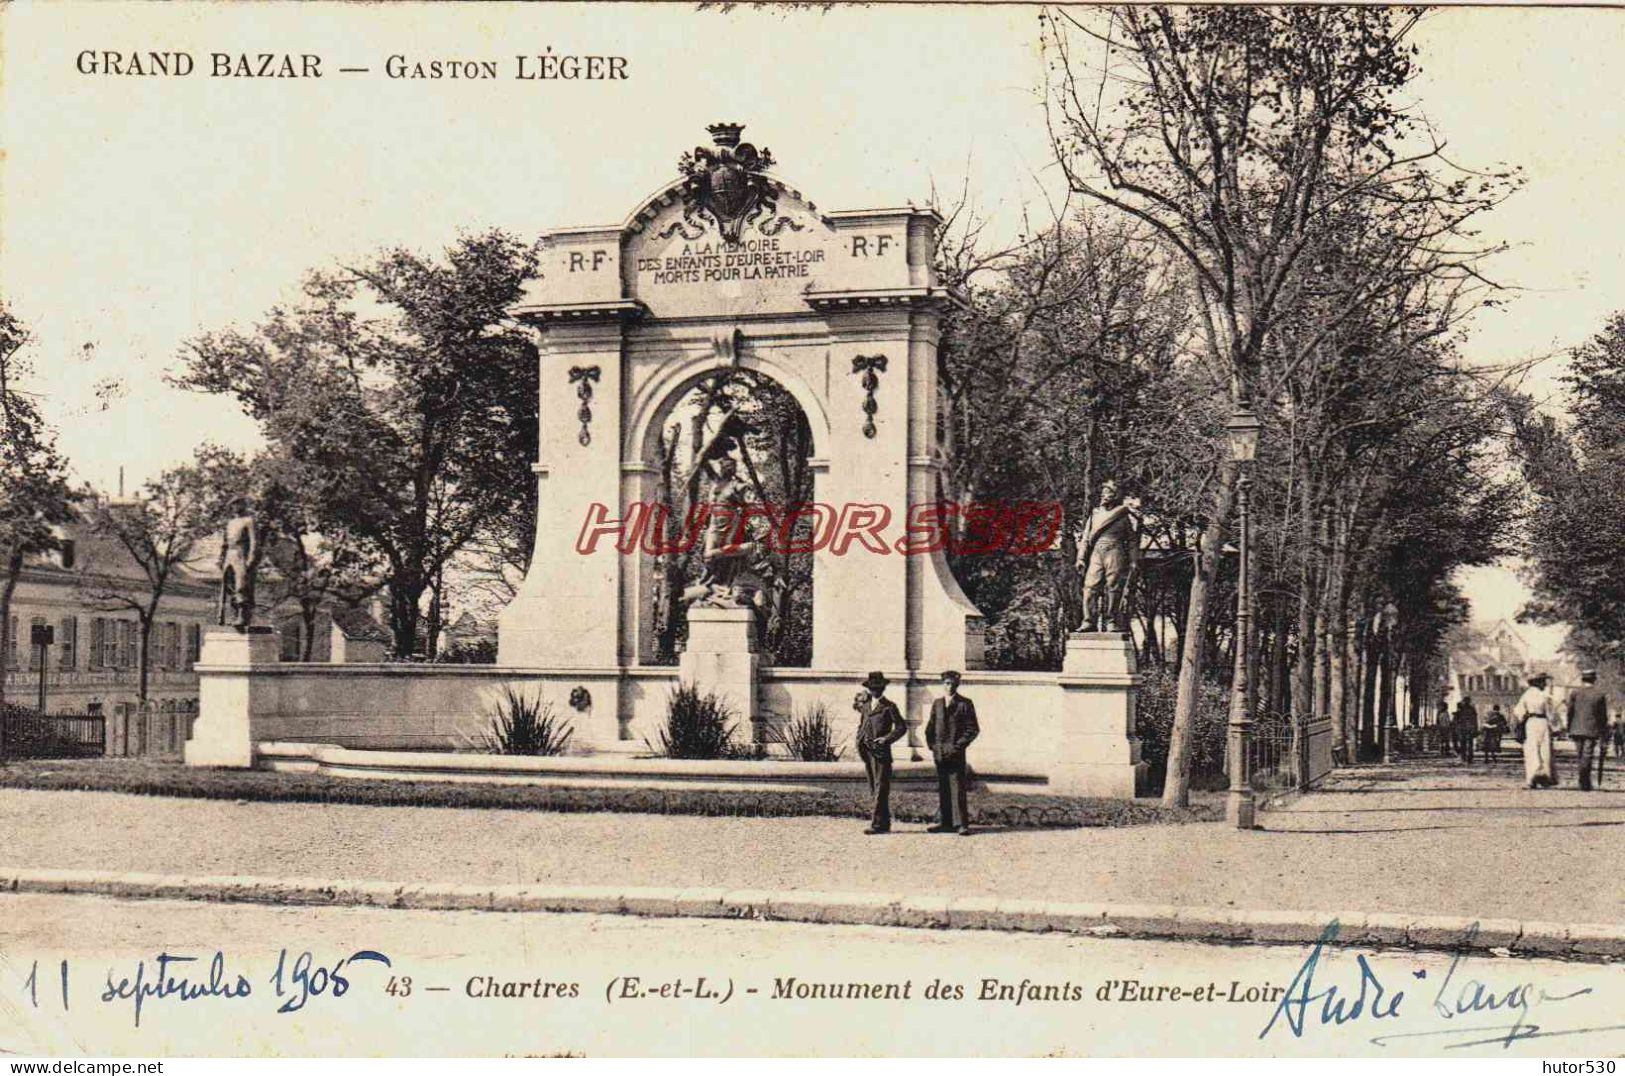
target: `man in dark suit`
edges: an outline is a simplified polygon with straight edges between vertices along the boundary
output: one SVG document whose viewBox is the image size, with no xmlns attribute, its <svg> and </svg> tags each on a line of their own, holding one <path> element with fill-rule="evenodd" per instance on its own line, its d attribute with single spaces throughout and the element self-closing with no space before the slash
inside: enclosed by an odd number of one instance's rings
<svg viewBox="0 0 1625 1076">
<path fill-rule="evenodd" d="M 945 695 L 933 701 L 925 737 L 935 760 L 939 789 L 939 822 L 929 832 L 970 834 L 966 784 L 967 767 L 966 750 L 980 732 L 974 704 L 959 693 L 961 674 L 953 669 L 941 674 Z"/>
<path fill-rule="evenodd" d="M 1608 709 L 1606 695 L 1596 686 L 1597 674 L 1593 668 L 1581 672 L 1582 685 L 1570 694 L 1568 701 L 1568 734 L 1575 742 L 1578 754 L 1579 788 L 1588 791 L 1592 789 L 1592 764 L 1598 740 L 1608 733 Z"/>
<path fill-rule="evenodd" d="M 888 681 L 880 671 L 869 672 L 862 685 L 864 690 L 853 703 L 860 716 L 856 739 L 859 754 L 865 765 L 873 800 L 871 823 L 864 831 L 868 836 L 889 832 L 891 823 L 889 801 L 892 772 L 892 745 L 907 734 L 907 725 L 893 702 L 883 697 Z"/>
<path fill-rule="evenodd" d="M 1478 737 L 1478 717 L 1476 709 L 1470 697 L 1464 696 L 1458 703 L 1454 713 L 1453 730 L 1458 755 L 1466 764 L 1474 763 L 1474 746 Z"/>
</svg>

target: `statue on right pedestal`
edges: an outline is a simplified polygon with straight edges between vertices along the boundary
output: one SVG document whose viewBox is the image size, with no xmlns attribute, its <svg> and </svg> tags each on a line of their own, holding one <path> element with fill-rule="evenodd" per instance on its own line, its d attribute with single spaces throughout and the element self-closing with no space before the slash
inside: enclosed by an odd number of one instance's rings
<svg viewBox="0 0 1625 1076">
<path fill-rule="evenodd" d="M 1140 525 L 1135 502 L 1125 500 L 1115 480 L 1107 479 L 1101 486 L 1098 506 L 1091 512 L 1086 530 L 1078 544 L 1079 551 L 1077 565 L 1083 576 L 1083 621 L 1079 630 L 1091 632 L 1106 630 L 1128 632 L 1128 595 L 1140 556 Z"/>
<path fill-rule="evenodd" d="M 263 550 L 257 521 L 246 498 L 235 498 L 231 504 L 232 516 L 225 525 L 218 563 L 221 574 L 217 622 L 223 626 L 229 624 L 239 632 L 246 632 L 253 622 L 255 606 L 255 582 Z"/>
</svg>

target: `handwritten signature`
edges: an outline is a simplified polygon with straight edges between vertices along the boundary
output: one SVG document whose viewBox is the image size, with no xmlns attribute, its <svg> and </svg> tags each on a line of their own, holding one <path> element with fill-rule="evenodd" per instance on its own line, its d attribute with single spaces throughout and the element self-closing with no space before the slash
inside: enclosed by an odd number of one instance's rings
<svg viewBox="0 0 1625 1076">
<path fill-rule="evenodd" d="M 1496 1044 L 1506 1048 L 1521 1040 L 1559 1036 L 1573 1036 L 1625 1029 L 1625 1025 L 1585 1028 L 1545 1029 L 1529 1020 L 1533 1011 L 1592 993 L 1589 985 L 1566 993 L 1553 993 L 1536 981 L 1493 984 L 1466 971 L 1467 955 L 1457 952 L 1425 1013 L 1453 1025 L 1424 1031 L 1395 1032 L 1374 1036 L 1370 1041 L 1380 1047 L 1399 1040 L 1433 1038 L 1453 1039 L 1444 1048 L 1453 1049 Z M 1297 1038 L 1313 1027 L 1338 1026 L 1364 1019 L 1369 1021 L 1398 1020 L 1407 994 L 1385 985 L 1375 966 L 1363 954 L 1356 957 L 1358 980 L 1353 985 L 1325 984 L 1316 989 L 1316 972 L 1326 976 L 1322 962 L 1326 946 L 1336 940 L 1341 925 L 1335 919 L 1327 925 L 1275 1007 L 1259 1036 L 1261 1040 L 1282 1024 Z M 1512 1022 L 1487 1025 L 1467 1022 L 1483 1014 L 1510 1015 Z M 1469 930 L 1466 942 L 1468 948 L 1480 930 L 1476 922 Z M 1419 980 L 1426 977 L 1425 969 L 1411 973 Z"/>
<path fill-rule="evenodd" d="M 1319 1023 L 1323 1026 L 1329 1024 L 1341 1025 L 1368 1015 L 1373 1019 L 1398 1018 L 1405 995 L 1403 991 L 1394 991 L 1391 998 L 1364 954 L 1357 957 L 1359 976 L 1357 994 L 1348 994 L 1333 984 L 1314 993 L 1314 978 L 1326 945 L 1336 939 L 1341 924 L 1333 919 L 1326 927 L 1277 1004 L 1259 1037 L 1265 1038 L 1283 1017 L 1294 1037 L 1302 1037 L 1308 1024 L 1310 1011 L 1316 1002 L 1320 1003 Z"/>
</svg>

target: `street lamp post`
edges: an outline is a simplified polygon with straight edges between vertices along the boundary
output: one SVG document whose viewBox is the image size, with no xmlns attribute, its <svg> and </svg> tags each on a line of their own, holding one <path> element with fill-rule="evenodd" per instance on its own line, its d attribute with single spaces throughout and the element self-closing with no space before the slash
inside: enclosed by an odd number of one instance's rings
<svg viewBox="0 0 1625 1076">
<path fill-rule="evenodd" d="M 1232 459 L 1237 467 L 1238 549 L 1237 606 L 1235 624 L 1234 663 L 1228 729 L 1229 788 L 1227 798 L 1227 821 L 1239 829 L 1254 829 L 1255 802 L 1251 784 L 1250 746 L 1253 720 L 1248 704 L 1248 678 L 1250 639 L 1250 465 L 1255 457 L 1261 424 L 1255 413 L 1244 405 L 1226 421 L 1226 430 Z"/>
<path fill-rule="evenodd" d="M 1385 765 L 1394 762 L 1397 755 L 1397 713 L 1393 696 L 1392 679 L 1390 675 L 1388 691 L 1379 693 L 1379 706 L 1382 710 L 1382 759 Z M 1384 603 L 1380 614 L 1383 628 L 1384 660 L 1391 664 L 1393 660 L 1391 649 L 1393 634 L 1399 612 L 1393 601 Z"/>
</svg>

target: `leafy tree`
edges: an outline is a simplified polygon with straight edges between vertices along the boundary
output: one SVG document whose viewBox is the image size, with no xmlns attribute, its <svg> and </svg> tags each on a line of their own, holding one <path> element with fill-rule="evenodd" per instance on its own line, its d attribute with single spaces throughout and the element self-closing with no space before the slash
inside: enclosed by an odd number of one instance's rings
<svg viewBox="0 0 1625 1076">
<path fill-rule="evenodd" d="M 1535 495 L 1535 507 L 1527 519 L 1526 544 L 1534 566 L 1533 599 L 1525 613 L 1539 622 L 1570 624 L 1576 647 L 1591 656 L 1619 657 L 1625 642 L 1625 508 L 1625 312 L 1615 313 L 1592 339 L 1573 350 L 1565 382 L 1569 392 L 1569 424 L 1565 426 L 1538 411 L 1526 397 L 1511 400 L 1517 446 L 1524 476 Z"/>
<path fill-rule="evenodd" d="M 0 694 L 0 706 L 4 706 L 5 663 L 15 643 L 10 637 L 11 609 L 16 586 L 27 558 L 56 548 L 55 528 L 71 520 L 72 491 L 67 476 L 67 463 L 55 448 L 54 437 L 29 394 L 22 387 L 30 371 L 23 352 L 31 337 L 25 328 L 0 299 L 0 574 Z"/>
<path fill-rule="evenodd" d="M 506 315 L 537 271 L 537 249 L 497 230 L 461 238 L 437 261 L 395 248 L 349 270 L 310 273 L 297 306 L 273 308 L 253 331 L 224 330 L 190 341 L 178 383 L 191 389 L 232 395 L 260 425 L 275 454 L 299 467 L 322 535 L 350 535 L 366 555 L 378 559 L 388 591 L 394 655 L 407 658 L 417 651 L 425 597 L 438 589 L 448 564 L 475 539 L 527 504 L 527 466 L 537 451 L 537 361 L 532 339 Z"/>
<path fill-rule="evenodd" d="M 1097 214 L 1075 212 L 974 274 L 962 274 L 967 305 L 946 315 L 938 361 L 946 413 L 943 425 L 944 490 L 951 501 L 1059 502 L 1064 516 L 1059 548 L 1049 553 L 952 556 L 953 569 L 988 620 L 989 661 L 1005 667 L 1055 668 L 1062 658 L 1067 633 L 1081 618 L 1076 536 L 1105 478 L 1112 477 L 1147 504 L 1156 541 L 1172 533 L 1204 476 L 1181 455 L 1206 415 L 1213 386 L 1186 360 L 1182 342 L 1189 325 L 1181 294 L 1158 250 L 1133 231 L 1112 227 Z"/>
</svg>

